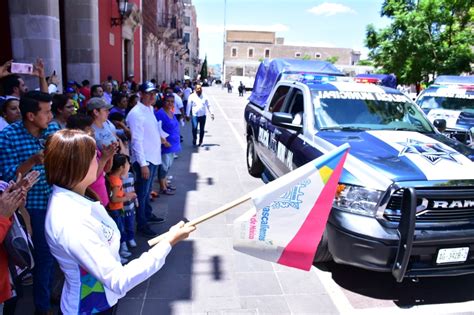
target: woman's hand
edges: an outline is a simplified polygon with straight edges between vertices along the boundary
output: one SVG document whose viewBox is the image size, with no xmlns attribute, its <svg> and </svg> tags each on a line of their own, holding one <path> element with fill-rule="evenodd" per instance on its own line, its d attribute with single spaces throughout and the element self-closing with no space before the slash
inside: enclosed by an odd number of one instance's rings
<svg viewBox="0 0 474 315">
<path fill-rule="evenodd" d="M 0 67 L 0 78 L 10 75 L 11 75 L 11 72 L 7 69 L 10 67 L 13 60 L 10 60 L 6 62 L 1 66 Z"/>
<path fill-rule="evenodd" d="M 9 218 L 13 215 L 14 211 L 26 200 L 26 196 L 27 192 L 24 188 L 19 188 L 13 189 L 15 185 L 11 184 L 0 196 L 0 216 L 4 217 Z"/>
<path fill-rule="evenodd" d="M 113 157 L 116 152 L 118 147 L 118 143 L 117 142 L 113 142 L 107 146 L 105 145 L 102 146 L 102 151 L 101 149 L 102 157 L 105 161 L 106 160 L 113 158 Z"/>
<path fill-rule="evenodd" d="M 13 189 L 23 188 L 27 191 L 29 191 L 39 179 L 39 175 L 40 175 L 39 171 L 34 170 L 34 171 L 29 172 L 24 178 L 21 173 L 18 174 L 17 179 L 14 185 Z"/>
<path fill-rule="evenodd" d="M 125 196 L 128 200 L 133 200 L 137 198 L 137 196 L 135 192 L 127 192 L 126 191 Z"/>
<path fill-rule="evenodd" d="M 183 222 L 185 221 L 180 221 L 180 222 L 170 228 L 170 229 L 166 234 L 166 240 L 173 246 L 180 241 L 181 241 L 189 237 L 189 234 L 195 230 L 197 228 L 194 226 L 187 225 Z"/>
</svg>

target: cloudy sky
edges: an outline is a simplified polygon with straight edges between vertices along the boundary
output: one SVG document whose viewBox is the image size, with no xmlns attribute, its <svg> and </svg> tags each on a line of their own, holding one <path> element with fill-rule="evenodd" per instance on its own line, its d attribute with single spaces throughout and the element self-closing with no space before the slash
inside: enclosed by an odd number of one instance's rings
<svg viewBox="0 0 474 315">
<path fill-rule="evenodd" d="M 380 10 L 383 0 L 344 0 L 333 2 L 306 0 L 226 0 L 226 30 L 237 29 L 275 31 L 278 37 L 285 37 L 285 44 L 331 47 L 340 47 L 351 48 L 362 52 L 363 57 L 367 55 L 367 50 L 364 46 L 365 30 L 367 25 L 372 23 L 378 27 L 383 27 L 389 23 L 388 19 L 380 17 Z M 207 54 L 209 64 L 218 64 L 222 62 L 224 19 L 224 7 L 225 0 L 193 0 L 197 13 L 197 19 L 200 35 L 200 54 L 202 59 Z"/>
</svg>

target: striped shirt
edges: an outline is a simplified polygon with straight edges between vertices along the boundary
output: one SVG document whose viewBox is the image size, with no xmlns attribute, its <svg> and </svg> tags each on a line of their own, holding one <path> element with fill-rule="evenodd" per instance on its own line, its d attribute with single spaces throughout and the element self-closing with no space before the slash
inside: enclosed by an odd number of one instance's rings
<svg viewBox="0 0 474 315">
<path fill-rule="evenodd" d="M 122 186 L 123 190 L 125 193 L 130 192 L 135 192 L 134 185 L 134 180 L 133 173 L 129 172 L 127 177 L 122 177 Z M 131 200 L 127 201 L 123 201 L 123 208 L 125 212 L 125 216 L 130 216 L 134 215 L 135 205 L 135 200 Z"/>
</svg>

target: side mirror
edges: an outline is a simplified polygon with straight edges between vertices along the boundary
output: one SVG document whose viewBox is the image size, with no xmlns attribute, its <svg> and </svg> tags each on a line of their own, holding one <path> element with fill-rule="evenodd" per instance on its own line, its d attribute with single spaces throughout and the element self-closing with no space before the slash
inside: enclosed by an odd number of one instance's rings
<svg viewBox="0 0 474 315">
<path fill-rule="evenodd" d="M 272 119 L 271 121 L 273 125 L 300 132 L 301 131 L 303 126 L 301 124 L 297 125 L 298 124 L 293 124 L 293 119 L 294 119 L 293 115 L 288 113 L 282 112 L 274 112 L 272 115 Z"/>
<path fill-rule="evenodd" d="M 446 129 L 446 120 L 444 119 L 435 119 L 433 123 L 434 125 L 440 132 L 444 132 Z"/>
</svg>

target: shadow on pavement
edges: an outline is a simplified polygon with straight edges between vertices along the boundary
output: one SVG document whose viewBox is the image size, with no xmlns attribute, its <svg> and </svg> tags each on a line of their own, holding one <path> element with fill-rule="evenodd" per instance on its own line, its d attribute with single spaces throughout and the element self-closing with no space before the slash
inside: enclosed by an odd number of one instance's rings
<svg viewBox="0 0 474 315">
<path fill-rule="evenodd" d="M 191 309 L 182 309 L 175 305 L 182 301 L 188 301 L 192 299 L 192 280 L 195 245 L 193 240 L 186 240 L 177 244 L 170 253 L 163 268 L 150 278 L 129 292 L 125 297 L 120 300 L 117 314 L 170 314 L 178 312 L 185 313 L 190 313 Z M 179 158 L 175 159 L 169 175 L 173 175 L 173 184 L 177 187 L 176 194 L 172 196 L 161 195 L 151 203 L 156 215 L 166 219 L 165 223 L 150 225 L 159 234 L 166 232 L 172 226 L 181 220 L 186 221 L 184 210 L 186 205 L 187 192 L 196 190 L 198 175 L 190 170 L 192 154 L 198 152 L 199 148 L 191 146 L 189 124 L 181 130 L 184 137 L 182 145 L 182 150 L 179 154 Z M 133 259 L 149 249 L 146 238 L 137 235 L 138 246 L 134 251 Z M 158 183 L 154 181 L 154 191 L 159 189 Z"/>
<path fill-rule="evenodd" d="M 390 273 L 373 272 L 354 267 L 338 264 L 333 262 L 329 263 L 314 265 L 321 270 L 331 272 L 333 280 L 340 286 L 347 290 L 370 298 L 386 300 L 391 300 L 398 306 L 402 308 L 408 308 L 415 305 L 436 304 L 464 302 L 469 301 L 474 299 L 474 275 L 470 275 L 454 277 L 441 277 L 419 278 L 417 282 L 410 279 L 406 279 L 401 283 L 397 283 Z"/>
</svg>

